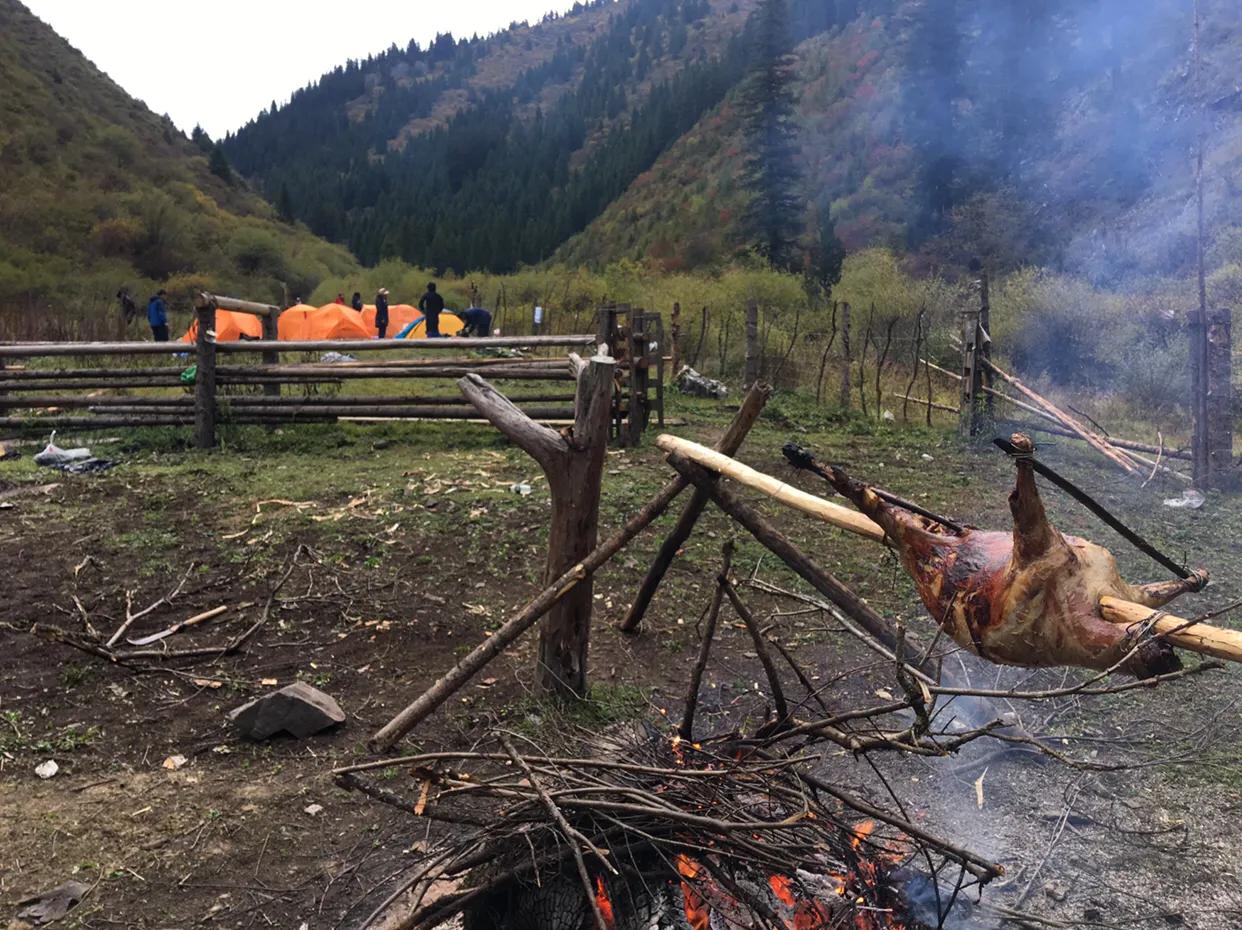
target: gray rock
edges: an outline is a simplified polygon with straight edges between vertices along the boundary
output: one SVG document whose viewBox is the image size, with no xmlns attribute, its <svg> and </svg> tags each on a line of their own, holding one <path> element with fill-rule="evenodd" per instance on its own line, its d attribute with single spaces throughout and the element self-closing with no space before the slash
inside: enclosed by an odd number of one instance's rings
<svg viewBox="0 0 1242 930">
<path fill-rule="evenodd" d="M 17 915 L 20 920 L 36 925 L 44 925 L 61 919 L 84 898 L 90 890 L 90 886 L 77 881 L 69 881 L 57 887 L 17 902 L 22 909 Z"/>
<path fill-rule="evenodd" d="M 231 711 L 229 716 L 240 736 L 261 741 L 282 732 L 300 739 L 315 734 L 345 721 L 346 716 L 337 703 L 331 696 L 303 682 L 296 682 L 278 690 L 263 696 Z"/>
</svg>

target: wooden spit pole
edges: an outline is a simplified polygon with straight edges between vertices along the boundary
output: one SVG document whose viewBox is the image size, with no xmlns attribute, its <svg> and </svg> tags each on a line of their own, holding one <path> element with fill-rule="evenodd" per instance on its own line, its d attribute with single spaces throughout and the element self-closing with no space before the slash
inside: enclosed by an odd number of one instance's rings
<svg viewBox="0 0 1242 930">
<path fill-rule="evenodd" d="M 665 452 L 678 455 L 754 489 L 784 504 L 838 528 L 873 541 L 884 542 L 884 530 L 863 514 L 802 491 L 698 443 L 663 434 L 656 439 L 656 446 Z M 1201 623 L 1195 623 L 1187 629 L 1168 636 L 1174 645 L 1188 650 L 1242 663 L 1242 632 Z M 1140 604 L 1105 596 L 1100 603 L 1100 613 L 1105 620 L 1120 624 L 1133 624 L 1145 622 L 1160 612 Z M 1168 633 L 1191 622 L 1182 618 L 1161 614 L 1154 626 L 1156 633 Z"/>
</svg>

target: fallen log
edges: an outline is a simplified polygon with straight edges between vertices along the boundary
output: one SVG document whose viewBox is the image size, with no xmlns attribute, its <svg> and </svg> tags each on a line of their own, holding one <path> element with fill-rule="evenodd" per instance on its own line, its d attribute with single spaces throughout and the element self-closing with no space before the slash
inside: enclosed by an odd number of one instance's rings
<svg viewBox="0 0 1242 930">
<path fill-rule="evenodd" d="M 691 500 L 686 506 L 673 529 L 663 542 L 645 577 L 626 615 L 618 627 L 621 632 L 632 633 L 638 629 L 655 593 L 677 553 L 689 538 L 699 518 L 709 502 L 709 497 L 703 492 L 696 489 Z M 714 447 L 729 457 L 736 454 L 771 395 L 771 387 L 761 382 L 756 382 L 749 390 L 732 422 Z"/>
<path fill-rule="evenodd" d="M 1060 425 L 1076 434 L 1103 455 L 1112 461 L 1128 474 L 1135 475 L 1139 474 L 1138 464 L 1134 459 L 1110 444 L 1107 439 L 1091 430 L 1076 419 L 1030 388 L 1018 379 L 1006 373 L 988 359 L 987 366 L 999 377 L 1027 397 L 1034 403 L 1059 421 Z"/>
<path fill-rule="evenodd" d="M 1030 428 L 1068 437 L 1082 439 L 1079 435 L 1065 429 L 1057 418 L 1038 407 L 1020 400 L 993 388 L 984 386 L 982 390 L 993 396 L 1028 412 L 1054 425 L 1054 428 L 1034 427 Z M 1163 449 L 1153 444 L 1108 436 L 1106 438 L 1109 444 L 1125 450 L 1158 455 L 1162 453 L 1166 457 L 1191 460 L 1192 456 L 1188 451 Z M 960 382 L 961 375 L 942 368 L 923 358 L 922 362 L 929 368 Z M 1149 459 L 1146 464 L 1151 464 Z"/>
<path fill-rule="evenodd" d="M 989 533 L 971 530 L 961 535 L 931 532 L 927 522 L 880 500 L 866 487 L 841 474 L 838 490 L 853 500 L 865 502 L 870 510 L 889 524 L 884 527 L 871 517 L 802 492 L 698 444 L 662 434 L 655 443 L 670 454 L 670 464 L 689 461 L 725 475 L 827 523 L 873 541 L 890 541 L 902 556 L 934 618 L 953 627 L 949 631 L 959 643 L 993 661 L 1007 661 L 1020 655 L 1005 644 L 991 651 L 984 640 L 987 629 L 995 625 L 989 617 L 987 598 L 974 589 L 956 593 L 943 570 L 918 569 L 924 556 L 911 550 L 915 539 L 924 547 L 957 547 L 972 532 L 986 550 L 999 547 L 987 561 L 1007 565 L 1004 553 L 1014 545 L 1014 533 Z M 1047 524 L 1032 478 L 1027 483 L 1019 470 L 1021 494 L 1016 498 L 1015 524 L 1019 538 L 1038 538 L 1037 547 L 1067 545 L 1072 549 L 1074 570 L 1083 572 L 1084 595 L 1093 590 L 1095 608 L 1077 618 L 1111 648 L 1101 650 L 1094 664 L 1086 664 L 1091 655 L 1076 656 L 1085 661 L 1051 662 L 1060 649 L 1072 648 L 1073 641 L 1049 646 L 1042 662 L 1015 662 L 1010 664 L 1080 664 L 1088 668 L 1110 667 L 1123 646 L 1121 638 L 1108 632 L 1107 625 L 1092 624 L 1092 618 L 1123 626 L 1151 616 L 1154 609 L 1182 593 L 1201 589 L 1208 577 L 1202 571 L 1185 580 L 1133 586 L 1120 579 L 1110 552 L 1085 540 L 1063 536 Z M 1190 634 L 1182 633 L 1174 644 L 1185 649 L 1241 662 L 1242 633 L 1196 622 Z M 1135 666 L 1131 659 L 1131 671 L 1157 671 L 1157 657 L 1148 655 L 1151 668 Z M 1157 633 L 1172 631 L 1180 624 L 1175 618 L 1172 623 L 1156 624 Z M 816 584 L 793 563 L 789 564 L 809 582 Z M 956 583 L 974 584 L 970 578 L 958 578 Z M 1063 598 L 1072 607 L 1079 598 Z M 1116 592 L 1128 592 L 1132 597 L 1117 597 Z M 720 489 L 714 488 L 713 500 L 717 502 Z M 700 481 L 711 484 L 705 473 Z"/>
</svg>

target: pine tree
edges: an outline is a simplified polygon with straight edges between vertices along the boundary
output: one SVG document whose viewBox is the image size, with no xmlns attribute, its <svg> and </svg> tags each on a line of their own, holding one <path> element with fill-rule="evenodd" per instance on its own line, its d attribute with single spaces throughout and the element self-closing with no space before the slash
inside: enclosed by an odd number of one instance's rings
<svg viewBox="0 0 1242 930">
<path fill-rule="evenodd" d="M 281 220 L 288 222 L 292 222 L 294 218 L 294 210 L 290 191 L 287 182 L 282 181 L 275 203 L 278 214 Z"/>
<path fill-rule="evenodd" d="M 220 145 L 216 143 L 211 150 L 208 163 L 211 172 L 226 183 L 232 185 L 234 179 L 231 167 Z"/>
<path fill-rule="evenodd" d="M 916 214 L 911 223 L 910 238 L 915 245 L 939 230 L 962 195 L 959 189 L 963 167 L 956 116 L 956 103 L 962 95 L 962 41 L 957 0 L 920 0 L 910 8 L 906 49 L 903 112 L 903 127 L 906 140 L 916 152 L 919 166 L 915 192 Z"/>
<path fill-rule="evenodd" d="M 743 182 L 751 194 L 751 201 L 742 222 L 746 241 L 775 267 L 792 271 L 800 266 L 799 238 L 803 228 L 800 188 L 802 179 L 796 159 L 796 128 L 794 120 L 793 59 L 785 0 L 763 0 L 754 15 L 755 53 L 754 65 L 740 95 L 746 141 L 748 152 L 743 173 Z"/>
<path fill-rule="evenodd" d="M 831 294 L 832 288 L 841 280 L 846 252 L 845 246 L 835 231 L 835 224 L 831 216 L 830 201 L 829 197 L 823 197 L 817 206 L 815 219 L 814 236 L 811 244 L 807 272 L 826 294 Z"/>
<path fill-rule="evenodd" d="M 210 154 L 213 147 L 213 143 L 209 135 L 201 126 L 196 124 L 191 133 L 191 141 L 205 154 Z"/>
</svg>

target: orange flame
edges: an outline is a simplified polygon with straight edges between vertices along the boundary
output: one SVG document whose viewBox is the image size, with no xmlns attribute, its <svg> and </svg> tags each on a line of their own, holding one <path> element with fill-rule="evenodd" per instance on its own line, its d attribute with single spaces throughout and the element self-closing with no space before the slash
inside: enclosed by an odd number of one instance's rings
<svg viewBox="0 0 1242 930">
<path fill-rule="evenodd" d="M 615 918 L 613 906 L 605 888 L 602 877 L 596 876 L 596 889 L 595 898 L 596 904 L 608 930 L 613 930 L 615 923 Z"/>
<path fill-rule="evenodd" d="M 710 911 L 703 898 L 691 884 L 700 877 L 703 871 L 702 866 L 683 854 L 679 854 L 676 859 L 676 866 L 679 874 L 683 876 L 681 887 L 685 914 L 688 922 L 693 930 L 710 930 Z"/>
</svg>

